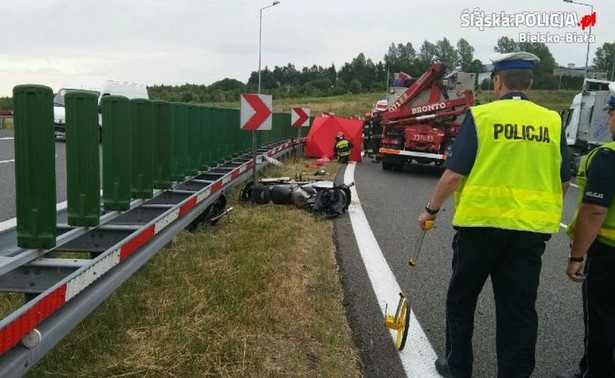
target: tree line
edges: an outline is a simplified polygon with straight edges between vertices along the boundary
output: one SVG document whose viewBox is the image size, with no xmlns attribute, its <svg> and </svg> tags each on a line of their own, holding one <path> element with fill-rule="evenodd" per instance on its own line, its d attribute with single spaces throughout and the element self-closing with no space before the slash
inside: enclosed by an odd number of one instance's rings
<svg viewBox="0 0 615 378">
<path fill-rule="evenodd" d="M 12 97 L 4 96 L 2 97 L 0 97 L 0 110 L 12 110 L 13 108 L 13 104 Z"/>
<path fill-rule="evenodd" d="M 276 98 L 321 97 L 384 91 L 391 82 L 391 73 L 403 71 L 414 77 L 421 75 L 433 61 L 440 61 L 451 69 L 477 73 L 486 71 L 484 63 L 474 57 L 475 48 L 462 37 L 454 44 L 446 38 L 433 42 L 425 40 L 417 51 L 410 42 L 396 44 L 392 42 L 381 61 L 375 62 L 360 52 L 355 58 L 338 68 L 333 64 L 328 67 L 316 65 L 299 69 L 290 63 L 285 66 L 266 67 L 261 72 L 261 92 L 271 94 Z M 190 84 L 178 85 L 157 85 L 148 87 L 149 98 L 192 103 L 212 103 L 238 101 L 241 93 L 258 91 L 258 72 L 253 70 L 246 83 L 235 79 L 226 78 L 210 85 Z M 494 51 L 504 53 L 518 51 L 526 51 L 536 54 L 541 60 L 534 71 L 534 89 L 563 89 L 580 90 L 583 81 L 583 77 L 557 76 L 553 73 L 557 64 L 547 45 L 543 43 L 518 42 L 508 37 L 500 37 L 494 47 Z M 595 70 L 607 72 L 608 78 L 615 69 L 615 43 L 604 43 L 596 50 L 593 62 Z M 12 97 L 0 97 L 0 109 L 12 109 Z M 484 89 L 489 89 L 490 83 L 488 79 L 478 84 Z"/>
<path fill-rule="evenodd" d="M 261 72 L 261 92 L 271 94 L 276 98 L 322 97 L 349 94 L 384 91 L 391 82 L 391 73 L 403 71 L 414 77 L 421 75 L 433 61 L 439 61 L 451 69 L 458 69 L 465 72 L 481 73 L 486 71 L 484 63 L 474 57 L 475 48 L 463 37 L 454 44 L 446 38 L 433 42 L 425 40 L 417 51 L 410 42 L 396 44 L 392 43 L 381 61 L 375 62 L 360 52 L 355 58 L 338 68 L 333 64 L 328 67 L 315 65 L 298 70 L 291 62 L 285 66 L 266 67 Z M 235 79 L 224 79 L 209 86 L 187 84 L 180 86 L 157 86 L 149 87 L 150 97 L 168 100 L 205 103 L 212 102 L 237 101 L 242 92 L 256 92 L 258 88 L 258 71 L 253 71 L 245 84 Z M 494 47 L 494 52 L 506 53 L 517 51 L 528 51 L 538 56 L 541 60 L 534 71 L 534 89 L 565 89 L 578 90 L 582 87 L 583 77 L 553 75 L 558 66 L 547 45 L 542 43 L 519 42 L 507 37 L 500 37 Z M 605 43 L 595 51 L 594 69 L 611 73 L 615 59 L 615 43 Z M 476 84 L 487 90 L 490 84 L 487 80 Z"/>
</svg>

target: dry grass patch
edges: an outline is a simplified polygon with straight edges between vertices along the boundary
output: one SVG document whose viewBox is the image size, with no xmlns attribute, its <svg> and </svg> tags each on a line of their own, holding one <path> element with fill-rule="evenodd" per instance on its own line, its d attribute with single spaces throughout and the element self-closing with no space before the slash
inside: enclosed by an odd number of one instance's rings
<svg viewBox="0 0 615 378">
<path fill-rule="evenodd" d="M 311 111 L 311 116 L 319 116 L 324 112 L 334 112 L 337 116 L 346 117 L 354 115 L 358 115 L 362 116 L 371 109 L 375 103 L 385 97 L 385 92 L 379 93 L 370 93 L 351 95 L 324 97 L 290 98 L 291 99 L 274 99 L 273 108 L 274 112 L 290 112 L 290 108 L 298 106 L 309 107 Z M 239 102 L 214 103 L 215 106 L 238 108 Z"/>
<path fill-rule="evenodd" d="M 31 372 L 31 376 L 86 377 L 94 376 L 183 377 L 246 377 L 281 376 L 357 377 L 361 375 L 358 358 L 345 317 L 332 237 L 332 223 L 318 219 L 305 211 L 289 206 L 237 203 L 238 192 L 230 194 L 230 205 L 236 209 L 216 226 L 202 226 L 194 233 L 183 232 L 177 236 L 171 248 L 162 251 L 118 290 L 64 340 Z M 284 170 L 277 168 L 268 170 L 268 176 L 293 176 L 299 172 L 314 172 L 303 161 Z M 332 178 L 338 166 L 334 163 L 325 167 Z"/>
<path fill-rule="evenodd" d="M 18 309 L 24 304 L 25 298 L 24 294 L 18 293 L 8 293 L 2 292 L 4 293 L 0 293 L 0 320 L 6 317 Z"/>
<path fill-rule="evenodd" d="M 291 107 L 300 106 L 310 107 L 312 116 L 320 116 L 322 112 L 333 112 L 339 116 L 346 117 L 356 115 L 362 116 L 371 110 L 373 105 L 378 101 L 386 97 L 385 92 L 379 92 L 375 93 L 371 93 L 326 97 L 319 97 L 288 99 L 274 99 L 273 107 L 275 112 L 289 112 Z M 528 94 L 531 100 L 540 105 L 559 112 L 560 110 L 569 108 L 573 98 L 579 91 L 569 90 L 530 90 Z M 477 96 L 481 103 L 486 103 L 494 100 L 493 91 L 487 90 L 479 92 Z M 215 103 L 216 106 L 229 107 L 238 108 L 238 102 Z"/>
<path fill-rule="evenodd" d="M 529 90 L 528 95 L 529 99 L 539 105 L 558 112 L 561 110 L 569 108 L 575 95 L 579 93 L 579 91 L 567 90 Z M 494 100 L 494 96 L 493 91 L 481 91 L 476 98 L 483 104 Z"/>
</svg>

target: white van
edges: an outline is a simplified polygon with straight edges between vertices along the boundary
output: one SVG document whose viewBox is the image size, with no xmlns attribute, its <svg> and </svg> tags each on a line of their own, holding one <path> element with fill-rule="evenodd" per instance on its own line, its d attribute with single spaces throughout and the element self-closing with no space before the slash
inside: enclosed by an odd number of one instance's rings
<svg viewBox="0 0 615 378">
<path fill-rule="evenodd" d="M 612 137 L 607 120 L 608 114 L 603 108 L 610 98 L 609 85 L 614 84 L 614 82 L 586 78 L 583 84 L 582 91 L 574 97 L 573 101 L 569 109 L 563 110 L 561 113 L 566 136 L 567 143 L 571 156 L 571 170 L 575 175 L 580 163 L 581 157 L 594 148 L 602 145 L 611 141 Z"/>
<path fill-rule="evenodd" d="M 65 95 L 71 91 L 80 90 L 85 90 L 94 92 L 98 97 L 98 102 L 99 106 L 103 96 L 110 95 L 121 95 L 130 99 L 137 98 L 141 98 L 148 99 L 147 87 L 143 84 L 109 80 L 105 80 L 89 78 L 77 79 L 66 83 L 57 93 L 54 98 L 54 117 L 55 133 L 56 139 L 65 139 Z M 101 116 L 99 113 L 99 125 L 102 137 L 102 127 Z"/>
</svg>

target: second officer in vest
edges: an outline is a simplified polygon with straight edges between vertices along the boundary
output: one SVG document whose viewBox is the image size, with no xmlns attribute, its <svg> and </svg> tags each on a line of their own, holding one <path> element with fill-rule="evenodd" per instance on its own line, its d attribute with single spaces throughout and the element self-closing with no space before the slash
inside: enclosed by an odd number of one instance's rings
<svg viewBox="0 0 615 378">
<path fill-rule="evenodd" d="M 585 377 L 589 378 L 602 377 L 615 377 L 615 199 L 615 83 L 610 83 L 611 96 L 605 108 L 608 112 L 608 123 L 614 141 L 592 150 L 580 165 L 577 182 L 579 188 L 578 209 L 573 220 L 566 231 L 573 241 L 566 273 L 572 281 L 583 283 L 582 294 L 584 305 L 584 321 L 585 327 L 584 354 L 579 365 L 580 372 L 570 375 L 564 375 L 560 377 Z"/>
<path fill-rule="evenodd" d="M 467 113 L 446 165 L 446 169 L 436 187 L 432 198 L 419 218 L 419 226 L 424 230 L 426 220 L 433 220 L 446 199 L 455 193 L 455 210 L 453 224 L 457 232 L 453 240 L 452 274 L 446 300 L 446 348 L 444 356 L 436 359 L 436 368 L 441 375 L 448 377 L 471 377 L 473 363 L 472 338 L 477 300 L 488 277 L 492 280 L 496 311 L 497 377 L 530 377 L 535 365 L 535 350 L 538 322 L 535 306 L 545 242 L 559 229 L 565 191 L 571 178 L 568 155 L 559 115 L 528 100 L 525 92 L 532 86 L 533 68 L 539 58 L 527 51 L 507 54 L 498 54 L 492 58 L 494 65 L 492 76 L 496 101 L 473 107 Z"/>
</svg>

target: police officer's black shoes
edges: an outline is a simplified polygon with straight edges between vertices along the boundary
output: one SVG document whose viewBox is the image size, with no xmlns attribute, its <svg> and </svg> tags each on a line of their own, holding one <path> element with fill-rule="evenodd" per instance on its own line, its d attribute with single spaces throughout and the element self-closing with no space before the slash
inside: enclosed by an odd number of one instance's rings
<svg viewBox="0 0 615 378">
<path fill-rule="evenodd" d="M 435 362 L 435 367 L 437 371 L 442 377 L 447 378 L 454 378 L 449 369 L 448 364 L 446 358 L 442 357 L 439 357 Z"/>
<path fill-rule="evenodd" d="M 582 378 L 583 374 L 581 373 L 565 373 L 561 374 L 560 374 L 555 378 Z"/>
</svg>

